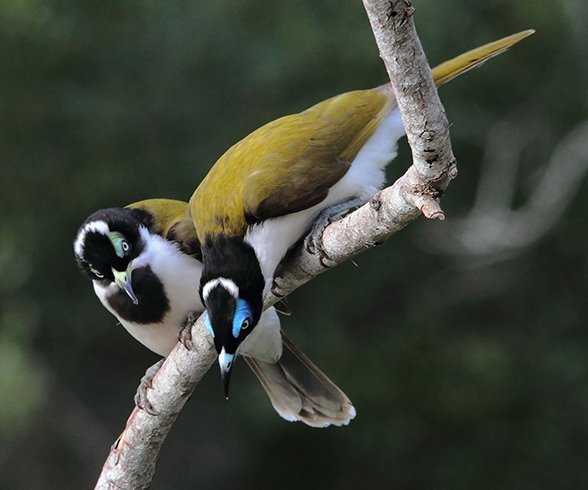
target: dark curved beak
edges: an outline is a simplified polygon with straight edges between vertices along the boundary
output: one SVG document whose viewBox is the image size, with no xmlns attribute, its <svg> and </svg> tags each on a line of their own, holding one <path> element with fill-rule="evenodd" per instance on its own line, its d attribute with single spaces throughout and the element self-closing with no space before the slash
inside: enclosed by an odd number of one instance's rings
<svg viewBox="0 0 588 490">
<path fill-rule="evenodd" d="M 230 376 L 234 360 L 235 355 L 226 353 L 224 347 L 218 357 L 221 374 L 221 380 L 222 378 L 225 399 L 229 399 L 229 392 Z"/>
</svg>

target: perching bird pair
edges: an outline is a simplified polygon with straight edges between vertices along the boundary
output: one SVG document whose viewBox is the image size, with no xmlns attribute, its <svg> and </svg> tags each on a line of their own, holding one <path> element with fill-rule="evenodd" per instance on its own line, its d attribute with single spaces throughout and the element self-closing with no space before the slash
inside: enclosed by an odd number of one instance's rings
<svg viewBox="0 0 588 490">
<path fill-rule="evenodd" d="M 226 395 L 236 354 L 243 356 L 264 386 L 276 411 L 288 421 L 298 420 L 315 427 L 347 425 L 356 412 L 348 397 L 281 333 L 279 317 L 273 308 L 263 311 L 263 299 L 272 284 L 276 268 L 290 248 L 308 232 L 321 212 L 332 208 L 340 211 L 342 203 L 362 203 L 383 187 L 385 166 L 395 157 L 398 140 L 404 135 L 404 128 L 390 85 L 346 93 L 322 102 L 298 114 L 283 117 L 261 127 L 233 146 L 218 160 L 187 203 L 168 199 L 145 200 L 122 208 L 109 208 L 94 213 L 81 225 L 74 243 L 75 258 L 82 270 L 92 281 L 100 301 L 139 342 L 164 357 L 170 353 L 190 312 L 204 312 L 207 327 L 214 340 Z M 437 86 L 495 56 L 534 32 L 530 29 L 470 51 L 432 69 Z M 313 238 L 319 242 L 323 223 L 316 225 Z"/>
</svg>

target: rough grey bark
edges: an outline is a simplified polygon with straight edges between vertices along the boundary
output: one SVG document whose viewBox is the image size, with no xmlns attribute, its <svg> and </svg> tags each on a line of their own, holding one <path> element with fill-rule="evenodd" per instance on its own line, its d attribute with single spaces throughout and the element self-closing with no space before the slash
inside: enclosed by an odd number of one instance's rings
<svg viewBox="0 0 588 490">
<path fill-rule="evenodd" d="M 409 141 L 413 152 L 413 164 L 402 177 L 391 186 L 378 193 L 368 203 L 341 220 L 327 227 L 323 236 L 323 247 L 329 258 L 325 266 L 317 256 L 308 253 L 302 246 L 283 264 L 271 294 L 266 299 L 266 308 L 328 268 L 348 260 L 365 250 L 382 243 L 422 213 L 428 218 L 444 219 L 438 200 L 448 183 L 456 174 L 455 162 L 449 141 L 448 124 L 412 21 L 414 10 L 408 1 L 374 0 L 363 0 L 382 57 L 387 67 L 405 124 Z M 147 488 L 152 480 L 161 446 L 183 405 L 202 377 L 212 365 L 216 357 L 212 343 L 201 318 L 192 327 L 193 348 L 189 351 L 180 343 L 170 354 L 153 380 L 153 389 L 149 391 L 149 399 L 158 416 L 152 416 L 137 408 L 133 410 L 121 435 L 111 450 L 97 484 L 96 489 Z"/>
<path fill-rule="evenodd" d="M 135 407 L 128 419 L 124 430 L 112 447 L 95 488 L 100 489 L 141 489 L 148 488 L 154 475 L 156 464 L 161 446 L 182 408 L 196 386 L 215 361 L 216 355 L 210 336 L 206 331 L 202 321 L 198 321 L 192 328 L 192 343 L 191 350 L 187 350 L 183 344 L 178 344 L 168 357 L 153 379 L 153 389 L 149 391 L 149 400 L 153 409 L 158 415 L 151 415 L 145 411 Z"/>
<path fill-rule="evenodd" d="M 412 151 L 414 171 L 418 174 L 415 184 L 423 186 L 426 195 L 431 194 L 435 197 L 437 191 L 443 190 L 457 173 L 449 136 L 449 125 L 419 39 L 413 21 L 414 8 L 408 0 L 363 0 L 380 53 L 388 72 L 405 126 L 409 143 Z M 414 203 L 419 209 L 427 204 L 418 199 Z M 423 192 L 416 192 L 416 197 L 420 196 Z M 430 210 L 435 214 L 441 210 Z M 427 211 L 423 210 L 423 214 L 427 215 Z"/>
</svg>

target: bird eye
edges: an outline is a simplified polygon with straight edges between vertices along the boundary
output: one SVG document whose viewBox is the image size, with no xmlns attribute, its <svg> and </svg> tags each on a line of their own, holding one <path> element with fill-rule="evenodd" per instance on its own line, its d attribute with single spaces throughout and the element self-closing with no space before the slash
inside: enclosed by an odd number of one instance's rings
<svg viewBox="0 0 588 490">
<path fill-rule="evenodd" d="M 241 327 L 242 330 L 246 330 L 250 325 L 250 321 L 249 319 L 245 319 L 242 324 Z"/>
<path fill-rule="evenodd" d="M 121 243 L 121 247 L 123 251 L 123 252 L 127 253 L 129 252 L 131 247 L 129 243 L 125 240 L 122 240 Z"/>
</svg>

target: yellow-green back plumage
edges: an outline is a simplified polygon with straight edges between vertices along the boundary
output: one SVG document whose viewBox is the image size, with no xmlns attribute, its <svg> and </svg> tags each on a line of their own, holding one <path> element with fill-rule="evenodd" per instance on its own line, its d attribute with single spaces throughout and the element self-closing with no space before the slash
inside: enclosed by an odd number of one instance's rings
<svg viewBox="0 0 588 490">
<path fill-rule="evenodd" d="M 379 89 L 346 93 L 324 101 L 298 114 L 283 117 L 263 126 L 232 147 L 219 159 L 193 195 L 190 203 L 192 215 L 198 229 L 204 231 L 200 235 L 201 241 L 206 233 L 212 235 L 222 231 L 234 235 L 243 235 L 249 223 L 305 209 L 323 200 L 330 186 L 339 180 L 347 171 L 357 153 L 389 110 L 393 100 L 390 94 Z"/>
<path fill-rule="evenodd" d="M 355 157 L 385 117 L 396 105 L 393 93 L 388 85 L 372 89 L 349 92 L 321 102 L 298 114 L 283 117 L 261 127 L 230 148 L 216 163 L 190 199 L 190 211 L 201 240 L 220 233 L 243 237 L 249 224 L 306 209 L 324 200 L 329 190 L 348 170 Z M 524 31 L 472 50 L 442 64 L 431 71 L 438 86 L 477 66 L 534 32 Z"/>
</svg>

